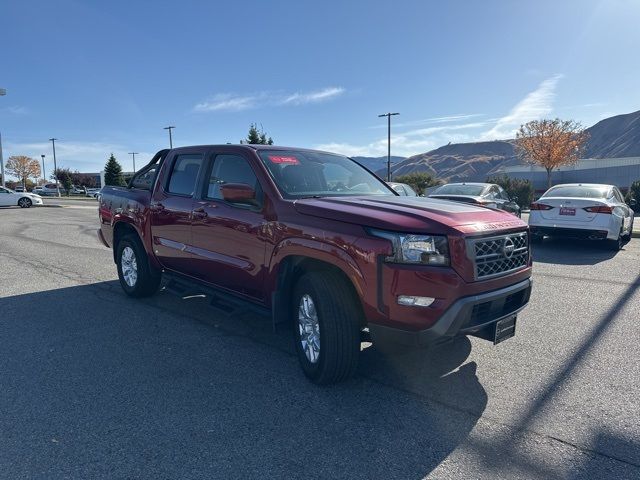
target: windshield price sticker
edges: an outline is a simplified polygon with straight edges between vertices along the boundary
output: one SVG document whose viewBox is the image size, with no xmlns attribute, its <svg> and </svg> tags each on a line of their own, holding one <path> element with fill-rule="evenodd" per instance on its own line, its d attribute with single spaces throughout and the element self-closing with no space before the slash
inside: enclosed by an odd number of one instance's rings
<svg viewBox="0 0 640 480">
<path fill-rule="evenodd" d="M 299 160 L 295 157 L 291 156 L 275 156 L 269 155 L 268 157 L 271 162 L 277 164 L 281 164 L 298 165 L 300 164 Z"/>
</svg>

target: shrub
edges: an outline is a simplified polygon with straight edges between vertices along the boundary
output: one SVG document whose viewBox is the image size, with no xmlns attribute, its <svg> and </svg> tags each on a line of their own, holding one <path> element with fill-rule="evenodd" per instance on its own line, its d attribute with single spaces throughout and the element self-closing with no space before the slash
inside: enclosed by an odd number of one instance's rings
<svg viewBox="0 0 640 480">
<path fill-rule="evenodd" d="M 502 187 L 506 191 L 510 198 L 516 198 L 516 201 L 521 208 L 528 208 L 533 199 L 533 195 L 534 191 L 533 186 L 529 180 L 523 179 L 513 179 L 505 175 L 486 178 L 486 182 L 496 184 Z"/>
</svg>

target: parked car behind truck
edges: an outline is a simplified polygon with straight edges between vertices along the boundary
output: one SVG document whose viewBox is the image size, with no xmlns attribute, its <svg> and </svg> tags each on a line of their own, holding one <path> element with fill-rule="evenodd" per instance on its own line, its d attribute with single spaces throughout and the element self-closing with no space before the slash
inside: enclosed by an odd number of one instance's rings
<svg viewBox="0 0 640 480">
<path fill-rule="evenodd" d="M 435 344 L 459 335 L 476 335 L 497 343 L 515 334 L 516 314 L 526 306 L 531 292 L 531 263 L 527 225 L 512 215 L 482 207 L 440 200 L 400 197 L 372 173 L 346 157 L 318 151 L 259 145 L 211 145 L 162 150 L 132 178 L 129 187 L 104 187 L 99 203 L 100 239 L 113 250 L 122 289 L 132 297 L 151 295 L 158 289 L 162 275 L 171 290 L 209 293 L 218 306 L 248 305 L 271 315 L 274 324 L 292 324 L 296 349 L 303 371 L 314 382 L 323 384 L 341 381 L 355 373 L 362 335 L 368 330 L 374 343 L 391 342 L 415 346 Z"/>
</svg>

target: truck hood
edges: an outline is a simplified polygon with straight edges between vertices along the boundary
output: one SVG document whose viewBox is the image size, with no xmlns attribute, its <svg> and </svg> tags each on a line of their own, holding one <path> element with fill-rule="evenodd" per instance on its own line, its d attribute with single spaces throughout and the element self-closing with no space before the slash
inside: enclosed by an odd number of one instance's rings
<svg viewBox="0 0 640 480">
<path fill-rule="evenodd" d="M 510 213 L 462 203 L 431 198 L 386 195 L 380 196 L 331 197 L 300 199 L 294 202 L 295 209 L 302 214 L 392 231 L 423 233 L 449 233 L 453 230 L 465 234 L 483 233 L 498 230 L 526 228 L 527 224 Z"/>
</svg>

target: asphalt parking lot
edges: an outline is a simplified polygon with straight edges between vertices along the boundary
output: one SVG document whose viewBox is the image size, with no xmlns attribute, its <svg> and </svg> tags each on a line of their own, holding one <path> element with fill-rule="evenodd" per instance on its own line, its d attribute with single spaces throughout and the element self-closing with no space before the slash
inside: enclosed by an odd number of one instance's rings
<svg viewBox="0 0 640 480">
<path fill-rule="evenodd" d="M 206 298 L 182 299 L 165 292 L 144 300 L 128 299 L 120 289 L 111 253 L 96 240 L 97 212 L 93 203 L 60 208 L 0 209 L 0 478 L 8 478 L 454 478 L 640 478 L 640 322 L 640 239 L 635 239 L 617 255 L 588 243 L 551 241 L 535 249 L 534 291 L 529 307 L 519 316 L 516 337 L 496 346 L 473 337 L 432 351 L 390 357 L 372 347 L 364 349 L 356 379 L 330 388 L 313 386 L 301 375 L 287 331 L 272 333 L 270 322 L 246 311 L 227 316 L 207 306 Z"/>
</svg>

